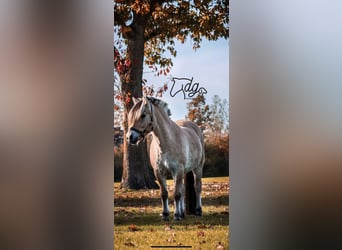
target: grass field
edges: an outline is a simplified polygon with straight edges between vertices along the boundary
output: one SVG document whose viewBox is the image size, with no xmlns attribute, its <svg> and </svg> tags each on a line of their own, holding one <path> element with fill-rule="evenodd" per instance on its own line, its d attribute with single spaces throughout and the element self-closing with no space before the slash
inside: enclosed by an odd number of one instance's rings
<svg viewBox="0 0 342 250">
<path fill-rule="evenodd" d="M 119 183 L 114 183 L 114 249 L 162 249 L 160 248 L 151 248 L 151 246 L 169 246 L 178 247 L 173 249 L 186 249 L 181 247 L 188 246 L 192 246 L 188 249 L 229 249 L 229 177 L 220 177 L 218 178 L 204 178 L 202 186 L 202 203 L 203 217 L 186 216 L 184 220 L 177 222 L 172 221 L 174 208 L 172 194 L 173 190 L 173 181 L 168 181 L 170 213 L 170 221 L 162 221 L 160 215 L 161 211 L 160 190 L 143 190 L 135 191 L 119 189 Z"/>
</svg>

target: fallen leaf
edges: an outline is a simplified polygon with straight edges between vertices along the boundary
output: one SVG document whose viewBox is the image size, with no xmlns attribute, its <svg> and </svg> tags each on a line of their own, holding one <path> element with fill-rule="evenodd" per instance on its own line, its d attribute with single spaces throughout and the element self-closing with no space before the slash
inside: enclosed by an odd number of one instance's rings
<svg viewBox="0 0 342 250">
<path fill-rule="evenodd" d="M 199 231 L 197 234 L 198 237 L 203 236 L 206 234 L 202 231 Z"/>
<path fill-rule="evenodd" d="M 131 247 L 135 247 L 135 244 L 134 243 L 130 241 L 131 242 L 125 242 L 124 245 Z"/>
<path fill-rule="evenodd" d="M 220 241 L 217 246 L 217 249 L 224 249 L 224 247 L 221 243 Z"/>
<path fill-rule="evenodd" d="M 139 230 L 136 225 L 132 224 L 127 228 L 131 231 L 134 232 L 134 231 L 138 231 Z"/>
</svg>

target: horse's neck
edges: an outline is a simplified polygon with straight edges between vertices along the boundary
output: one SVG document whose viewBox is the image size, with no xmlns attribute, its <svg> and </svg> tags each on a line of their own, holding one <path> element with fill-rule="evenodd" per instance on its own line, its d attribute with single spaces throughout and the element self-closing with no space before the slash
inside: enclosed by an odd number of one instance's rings
<svg viewBox="0 0 342 250">
<path fill-rule="evenodd" d="M 162 148 L 170 144 L 173 144 L 173 142 L 179 129 L 178 125 L 174 122 L 167 116 L 164 114 L 159 110 L 154 112 L 158 112 L 157 117 L 155 120 L 156 121 L 153 127 L 153 136 L 157 138 L 159 142 L 159 146 Z"/>
</svg>

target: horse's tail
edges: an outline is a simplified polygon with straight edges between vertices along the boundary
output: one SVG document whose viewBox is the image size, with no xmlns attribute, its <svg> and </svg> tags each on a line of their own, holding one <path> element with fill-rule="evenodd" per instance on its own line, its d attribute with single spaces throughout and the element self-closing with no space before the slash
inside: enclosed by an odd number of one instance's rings
<svg viewBox="0 0 342 250">
<path fill-rule="evenodd" d="M 200 141 L 202 149 L 202 154 L 200 164 L 201 167 L 203 168 L 205 161 L 205 144 L 203 131 L 194 123 L 193 124 L 194 129 L 200 138 Z"/>
</svg>

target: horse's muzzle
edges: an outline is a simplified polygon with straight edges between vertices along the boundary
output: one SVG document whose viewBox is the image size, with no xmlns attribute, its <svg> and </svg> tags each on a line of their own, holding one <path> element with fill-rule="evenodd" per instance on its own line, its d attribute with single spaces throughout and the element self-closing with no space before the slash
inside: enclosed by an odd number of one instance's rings
<svg viewBox="0 0 342 250">
<path fill-rule="evenodd" d="M 137 131 L 133 129 L 130 129 L 126 136 L 127 141 L 131 144 L 135 145 L 139 144 L 139 142 L 143 140 L 143 136 Z"/>
</svg>

